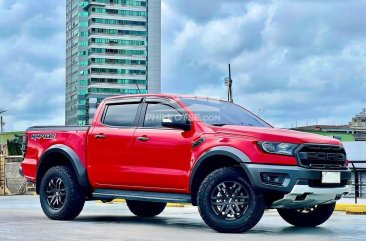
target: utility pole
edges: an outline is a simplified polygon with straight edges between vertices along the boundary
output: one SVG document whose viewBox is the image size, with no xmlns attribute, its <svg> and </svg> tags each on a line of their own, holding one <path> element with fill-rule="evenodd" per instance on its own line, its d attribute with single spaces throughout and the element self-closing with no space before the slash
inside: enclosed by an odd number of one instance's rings
<svg viewBox="0 0 366 241">
<path fill-rule="evenodd" d="M 4 111 L 0 111 L 0 133 L 3 133 L 4 131 L 5 122 L 3 120 L 3 116 L 1 114 L 5 113 L 7 110 L 2 110 Z"/>
<path fill-rule="evenodd" d="M 233 82 L 231 76 L 231 66 L 229 63 L 229 77 L 228 77 L 224 79 L 225 81 L 225 85 L 228 86 L 228 101 L 233 103 L 233 99 L 232 86 Z"/>
</svg>

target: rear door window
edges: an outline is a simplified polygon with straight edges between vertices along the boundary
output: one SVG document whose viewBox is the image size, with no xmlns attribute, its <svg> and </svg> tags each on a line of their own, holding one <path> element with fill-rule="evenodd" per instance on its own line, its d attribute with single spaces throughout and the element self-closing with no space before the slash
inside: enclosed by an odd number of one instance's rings
<svg viewBox="0 0 366 241">
<path fill-rule="evenodd" d="M 131 103 L 129 104 L 120 104 L 108 105 L 106 113 L 104 119 L 103 123 L 106 125 L 120 127 L 132 127 L 134 126 L 137 112 L 138 111 L 139 103 Z"/>
</svg>

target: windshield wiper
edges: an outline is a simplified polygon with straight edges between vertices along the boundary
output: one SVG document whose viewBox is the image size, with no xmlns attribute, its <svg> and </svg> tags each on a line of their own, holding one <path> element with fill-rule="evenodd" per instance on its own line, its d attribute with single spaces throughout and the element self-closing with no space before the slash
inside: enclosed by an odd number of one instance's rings
<svg viewBox="0 0 366 241">
<path fill-rule="evenodd" d="M 214 123 L 216 124 L 211 124 L 212 126 L 216 126 L 221 127 L 229 124 L 218 123 Z"/>
<path fill-rule="evenodd" d="M 218 123 L 214 123 L 216 124 L 211 124 L 212 126 L 216 126 L 221 127 L 227 125 L 232 125 L 247 126 L 255 126 L 252 124 L 247 123 L 233 124 L 228 124 Z"/>
</svg>

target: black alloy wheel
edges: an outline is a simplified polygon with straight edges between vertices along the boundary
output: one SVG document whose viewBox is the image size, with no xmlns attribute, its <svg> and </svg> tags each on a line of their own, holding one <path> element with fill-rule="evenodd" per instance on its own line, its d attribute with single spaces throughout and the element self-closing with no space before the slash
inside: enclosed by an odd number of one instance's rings
<svg viewBox="0 0 366 241">
<path fill-rule="evenodd" d="M 233 181 L 227 181 L 221 183 L 217 185 L 212 193 L 211 198 L 212 207 L 216 214 L 226 220 L 234 220 L 238 219 L 243 216 L 246 211 L 248 207 L 248 195 L 244 187 L 240 183 Z"/>
<path fill-rule="evenodd" d="M 85 195 L 84 191 L 80 185 L 74 172 L 70 167 L 66 166 L 57 166 L 49 168 L 45 174 L 42 179 L 39 190 L 41 207 L 47 217 L 53 220 L 71 220 L 75 218 L 79 215 L 83 208 L 85 201 Z"/>
<path fill-rule="evenodd" d="M 57 177 L 53 177 L 48 183 L 46 192 L 47 194 L 47 201 L 49 206 L 54 210 L 58 210 L 62 208 L 65 202 L 66 197 L 66 193 L 65 186 L 61 178 Z"/>
<path fill-rule="evenodd" d="M 197 199 L 198 208 L 201 216 L 205 223 L 213 229 L 219 232 L 228 233 L 239 233 L 246 232 L 257 224 L 263 215 L 265 207 L 264 199 L 261 193 L 253 187 L 246 177 L 244 172 L 239 167 L 225 167 L 214 171 L 205 178 L 200 187 L 198 192 Z"/>
</svg>

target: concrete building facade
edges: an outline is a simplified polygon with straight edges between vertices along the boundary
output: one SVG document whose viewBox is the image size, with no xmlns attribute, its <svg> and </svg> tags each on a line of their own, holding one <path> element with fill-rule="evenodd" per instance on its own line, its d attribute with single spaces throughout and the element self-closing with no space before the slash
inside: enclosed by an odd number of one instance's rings
<svg viewBox="0 0 366 241">
<path fill-rule="evenodd" d="M 161 0 L 67 0 L 66 5 L 66 111 L 66 125 L 81 125 L 90 124 L 98 105 L 104 98 L 115 95 L 146 93 L 160 93 L 161 89 Z"/>
<path fill-rule="evenodd" d="M 351 123 L 350 121 L 350 126 L 354 128 L 366 128 L 366 108 L 363 108 L 361 112 L 354 117 L 353 116 Z"/>
</svg>

